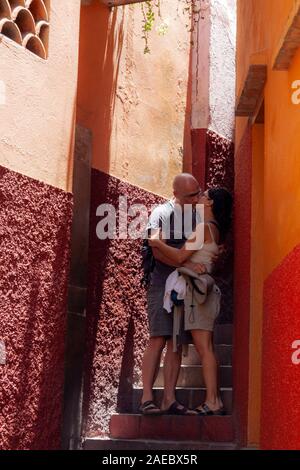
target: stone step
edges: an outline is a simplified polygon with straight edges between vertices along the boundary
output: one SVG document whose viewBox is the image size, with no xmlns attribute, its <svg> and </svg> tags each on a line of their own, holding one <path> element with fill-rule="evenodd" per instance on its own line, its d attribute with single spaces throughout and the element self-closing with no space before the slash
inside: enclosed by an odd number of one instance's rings
<svg viewBox="0 0 300 470">
<path fill-rule="evenodd" d="M 86 438 L 83 444 L 83 450 L 109 450 L 113 451 L 122 450 L 174 450 L 178 451 L 185 450 L 237 450 L 237 444 L 233 443 L 223 442 L 183 441 L 170 441 L 149 439 L 145 440 L 137 439 L 130 440 L 122 439 L 100 438 L 94 437 L 96 438 Z"/>
<path fill-rule="evenodd" d="M 156 440 L 175 441 L 185 441 L 234 442 L 235 438 L 234 434 L 233 419 L 231 416 L 177 416 L 172 415 L 152 416 L 146 416 L 135 414 L 116 414 L 111 416 L 110 425 L 110 438 L 130 440 L 132 439 L 147 440 L 152 439 Z"/>
<path fill-rule="evenodd" d="M 179 402 L 183 404 L 187 407 L 192 409 L 204 402 L 205 396 L 205 388 L 176 388 L 176 397 Z M 232 414 L 232 388 L 220 388 L 220 394 L 227 414 Z M 136 388 L 133 390 L 133 394 L 132 405 L 125 412 L 132 413 L 138 413 L 142 395 L 142 388 Z M 162 401 L 163 393 L 163 387 L 154 389 L 154 398 L 155 402 L 160 406 Z"/>
<path fill-rule="evenodd" d="M 203 378 L 203 373 L 201 365 L 182 365 L 180 371 L 177 386 L 183 388 L 201 388 L 205 386 Z M 225 365 L 219 367 L 219 383 L 220 387 L 224 388 L 232 387 L 232 366 L 223 366 Z M 164 382 L 163 375 L 163 367 L 160 367 L 159 371 L 158 376 L 154 385 L 156 387 L 163 387 Z"/>
<path fill-rule="evenodd" d="M 233 335 L 233 328 L 232 324 L 218 324 L 215 326 L 214 333 L 214 343 L 217 344 L 223 344 L 232 345 Z"/>
<path fill-rule="evenodd" d="M 215 351 L 218 361 L 220 365 L 232 365 L 232 345 L 221 344 L 217 344 L 215 347 Z M 197 351 L 194 345 L 189 345 L 188 356 L 182 358 L 182 365 L 197 365 L 201 364 L 201 362 Z"/>
</svg>

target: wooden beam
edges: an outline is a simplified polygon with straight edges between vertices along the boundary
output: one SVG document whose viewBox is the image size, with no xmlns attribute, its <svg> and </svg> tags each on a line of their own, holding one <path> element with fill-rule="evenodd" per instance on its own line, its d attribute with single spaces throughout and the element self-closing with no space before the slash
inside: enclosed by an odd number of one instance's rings
<svg viewBox="0 0 300 470">
<path fill-rule="evenodd" d="M 267 77 L 267 65 L 263 64 L 253 64 L 249 66 L 249 67 L 242 91 L 237 101 L 235 116 L 253 116 L 257 109 L 257 107 L 261 98 Z"/>
<path fill-rule="evenodd" d="M 273 66 L 272 65 L 273 70 L 288 70 L 292 60 L 297 50 L 300 46 L 300 4 L 299 0 L 297 1 L 289 17 L 287 25 L 284 33 L 282 37 L 274 58 L 272 62 Z"/>
</svg>

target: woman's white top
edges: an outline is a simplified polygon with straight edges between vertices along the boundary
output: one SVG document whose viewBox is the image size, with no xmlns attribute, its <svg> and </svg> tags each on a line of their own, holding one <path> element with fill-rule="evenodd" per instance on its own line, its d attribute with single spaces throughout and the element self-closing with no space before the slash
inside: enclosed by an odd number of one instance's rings
<svg viewBox="0 0 300 470">
<path fill-rule="evenodd" d="M 203 243 L 204 236 L 204 232 L 205 224 L 198 224 L 196 228 L 196 241 L 191 243 L 190 246 L 193 250 L 197 250 L 193 254 L 188 260 L 194 263 L 200 263 L 205 265 L 208 273 L 212 273 L 213 263 L 213 259 L 215 255 L 218 255 L 219 251 L 218 243 L 216 243 L 210 223 L 207 223 L 210 233 L 212 241 Z M 194 236 L 193 233 L 187 240 L 193 240 Z"/>
</svg>

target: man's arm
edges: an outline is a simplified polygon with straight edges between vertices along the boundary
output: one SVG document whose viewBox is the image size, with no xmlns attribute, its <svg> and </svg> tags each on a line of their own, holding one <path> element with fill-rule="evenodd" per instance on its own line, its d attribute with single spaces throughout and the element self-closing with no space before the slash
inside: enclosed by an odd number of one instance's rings
<svg viewBox="0 0 300 470">
<path fill-rule="evenodd" d="M 163 263 L 173 267 L 175 268 L 183 266 L 188 268 L 198 273 L 205 273 L 206 271 L 206 266 L 200 263 L 194 263 L 190 261 L 186 261 L 182 264 L 180 266 L 179 262 L 176 266 L 174 263 L 175 262 L 171 260 L 166 256 L 162 253 L 160 251 L 158 248 L 152 247 L 154 258 Z"/>
<path fill-rule="evenodd" d="M 152 247 L 154 258 L 163 263 L 173 267 L 175 268 L 180 267 L 180 264 L 174 264 L 174 261 L 171 260 L 161 252 L 158 248 Z"/>
</svg>

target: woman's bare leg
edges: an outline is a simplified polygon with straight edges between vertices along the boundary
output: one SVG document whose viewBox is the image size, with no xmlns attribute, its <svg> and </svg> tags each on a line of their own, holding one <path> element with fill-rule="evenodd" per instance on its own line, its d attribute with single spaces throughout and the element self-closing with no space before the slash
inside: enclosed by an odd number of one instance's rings
<svg viewBox="0 0 300 470">
<path fill-rule="evenodd" d="M 203 375 L 204 381 L 206 388 L 206 395 L 205 402 L 209 407 L 210 409 L 214 411 L 222 407 L 223 405 L 218 393 L 217 380 L 217 363 L 213 348 L 212 337 L 212 332 L 203 330 L 192 330 L 191 332 L 196 349 L 200 357 L 203 369 Z"/>
</svg>

